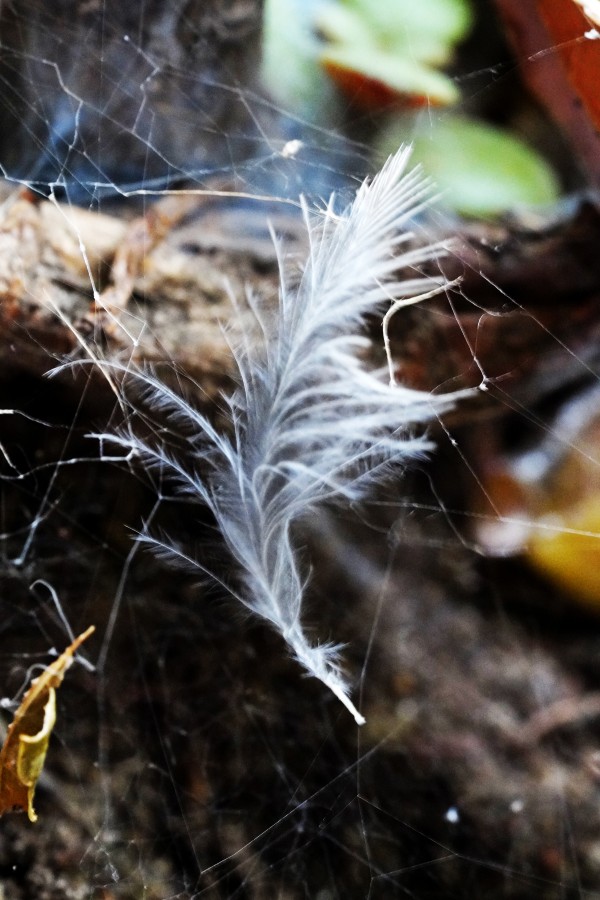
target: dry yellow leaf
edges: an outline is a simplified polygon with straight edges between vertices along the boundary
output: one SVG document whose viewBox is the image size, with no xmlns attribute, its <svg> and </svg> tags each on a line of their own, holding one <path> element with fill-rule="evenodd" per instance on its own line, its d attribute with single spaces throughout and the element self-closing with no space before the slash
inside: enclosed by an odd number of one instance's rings
<svg viewBox="0 0 600 900">
<path fill-rule="evenodd" d="M 94 631 L 94 625 L 90 627 L 75 640 L 39 677 L 33 680 L 19 707 L 9 728 L 0 755 L 0 815 L 8 811 L 26 810 L 30 821 L 37 821 L 37 816 L 33 807 L 33 798 L 37 781 L 43 768 L 51 732 L 56 718 L 55 689 L 59 686 L 79 647 Z"/>
</svg>

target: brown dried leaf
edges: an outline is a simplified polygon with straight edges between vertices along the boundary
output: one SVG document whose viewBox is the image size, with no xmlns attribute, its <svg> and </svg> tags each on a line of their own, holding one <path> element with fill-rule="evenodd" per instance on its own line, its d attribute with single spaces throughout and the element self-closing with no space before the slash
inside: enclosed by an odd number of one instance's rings
<svg viewBox="0 0 600 900">
<path fill-rule="evenodd" d="M 26 810 L 30 821 L 37 821 L 37 816 L 33 807 L 33 798 L 37 781 L 43 768 L 51 732 L 56 718 L 55 689 L 59 686 L 79 647 L 94 631 L 94 625 L 90 627 L 75 640 L 39 677 L 33 680 L 19 707 L 9 728 L 0 755 L 0 815 L 8 811 Z"/>
<path fill-rule="evenodd" d="M 507 32 L 520 58 L 529 61 L 522 71 L 530 89 L 562 128 L 586 171 L 591 185 L 600 186 L 600 93 L 597 88 L 600 75 L 600 42 L 597 38 L 595 25 L 600 17 L 600 7 L 597 0 L 537 0 L 527 3 L 517 0 L 495 0 L 507 26 Z"/>
</svg>

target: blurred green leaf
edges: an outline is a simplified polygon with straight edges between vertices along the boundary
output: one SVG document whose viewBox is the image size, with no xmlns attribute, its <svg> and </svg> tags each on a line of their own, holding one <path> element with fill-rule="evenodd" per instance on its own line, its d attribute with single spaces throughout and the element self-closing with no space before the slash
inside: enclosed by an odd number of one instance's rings
<svg viewBox="0 0 600 900">
<path fill-rule="evenodd" d="M 413 161 L 421 163 L 426 173 L 432 177 L 446 205 L 465 215 L 474 216 L 494 215 L 516 206 L 548 204 L 556 200 L 559 193 L 558 182 L 550 166 L 533 150 L 509 132 L 460 116 L 447 114 L 436 119 L 423 117 L 416 129 L 409 128 L 405 119 L 392 122 L 381 135 L 376 149 L 381 156 L 387 156 L 409 137 L 413 147 Z"/>
<path fill-rule="evenodd" d="M 328 71 L 351 98 L 359 98 L 361 81 L 365 82 L 364 105 L 368 108 L 381 97 L 385 106 L 395 99 L 410 105 L 429 102 L 435 105 L 445 105 L 458 101 L 459 95 L 453 80 L 436 69 L 450 60 L 455 44 L 468 34 L 472 19 L 469 0 L 399 0 L 266 0 L 263 60 L 263 77 L 275 99 L 311 121 L 325 121 L 327 108 L 336 108 L 335 90 L 319 63 Z M 375 91 L 369 92 L 368 81 L 375 82 Z"/>
<path fill-rule="evenodd" d="M 459 99 L 459 93 L 451 79 L 436 70 L 394 53 L 386 52 L 375 46 L 365 45 L 359 47 L 346 45 L 329 47 L 321 56 L 321 61 L 330 72 L 332 67 L 339 67 L 343 70 L 356 73 L 364 78 L 374 80 L 387 88 L 391 95 L 401 95 L 407 98 L 408 106 L 413 102 L 429 102 L 436 106 L 454 103 Z"/>
<path fill-rule="evenodd" d="M 315 21 L 319 31 L 327 39 L 321 59 L 330 72 L 333 67 L 378 81 L 393 93 L 418 102 L 428 101 L 438 105 L 456 102 L 460 94 L 451 79 L 435 69 L 448 62 L 456 43 L 465 37 L 471 25 L 469 0 L 412 0 L 346 0 L 328 1 L 318 7 Z"/>
<path fill-rule="evenodd" d="M 424 61 L 439 65 L 447 61 L 455 45 L 467 35 L 472 23 L 469 0 L 362 0 L 328 0 L 318 7 L 316 23 L 320 31 L 332 42 L 362 45 L 370 42 L 392 53 L 407 53 L 416 61 Z"/>
<path fill-rule="evenodd" d="M 311 27 L 310 12 L 313 4 L 304 5 L 296 0 L 266 0 L 264 15 L 263 44 L 263 62 L 262 71 L 263 79 L 273 97 L 290 111 L 311 121 L 325 121 L 336 103 L 334 87 L 318 63 L 320 44 Z"/>
</svg>

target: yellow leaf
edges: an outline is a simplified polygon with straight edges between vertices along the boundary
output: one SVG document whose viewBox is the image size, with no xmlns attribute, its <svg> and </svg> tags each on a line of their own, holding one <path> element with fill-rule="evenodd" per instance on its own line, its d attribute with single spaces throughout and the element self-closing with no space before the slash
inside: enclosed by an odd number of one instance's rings
<svg viewBox="0 0 600 900">
<path fill-rule="evenodd" d="M 9 728 L 0 755 L 0 815 L 8 811 L 26 810 L 30 821 L 37 821 L 37 816 L 33 807 L 33 797 L 37 781 L 42 771 L 51 733 L 56 717 L 55 689 L 59 686 L 79 647 L 94 631 L 94 625 L 90 627 L 75 640 L 39 677 L 33 680 L 19 707 Z"/>
</svg>

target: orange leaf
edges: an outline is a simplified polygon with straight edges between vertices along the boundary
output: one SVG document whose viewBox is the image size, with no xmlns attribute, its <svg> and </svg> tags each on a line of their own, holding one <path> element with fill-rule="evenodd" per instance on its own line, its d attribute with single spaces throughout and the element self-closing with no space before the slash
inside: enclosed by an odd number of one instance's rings
<svg viewBox="0 0 600 900">
<path fill-rule="evenodd" d="M 429 105 L 429 99 L 427 95 L 409 94 L 403 94 L 386 82 L 332 60 L 325 59 L 322 64 L 329 75 L 348 99 L 354 103 L 360 110 L 375 112 L 389 111 L 395 109 L 417 108 Z"/>
<path fill-rule="evenodd" d="M 519 56 L 524 62 L 522 72 L 531 90 L 546 107 L 551 115 L 561 126 L 587 173 L 590 182 L 600 186 L 600 41 L 597 37 L 595 26 L 599 17 L 600 5 L 597 0 L 540 0 L 528 3 L 518 0 L 495 0 L 507 25 L 508 33 Z"/>
<path fill-rule="evenodd" d="M 30 821 L 35 822 L 37 817 L 33 807 L 33 797 L 37 781 L 43 768 L 50 736 L 56 717 L 55 690 L 61 683 L 66 671 L 70 666 L 79 647 L 96 629 L 92 625 L 75 640 L 39 677 L 33 680 L 19 707 L 9 728 L 0 755 L 0 815 L 8 811 L 26 810 Z"/>
</svg>

